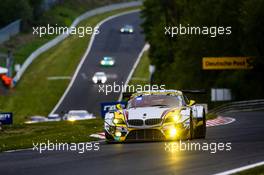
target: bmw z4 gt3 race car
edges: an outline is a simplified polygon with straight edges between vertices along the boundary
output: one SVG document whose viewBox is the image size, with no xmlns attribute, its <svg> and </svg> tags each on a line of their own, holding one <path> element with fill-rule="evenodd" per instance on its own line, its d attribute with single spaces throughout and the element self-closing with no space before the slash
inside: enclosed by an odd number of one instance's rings
<svg viewBox="0 0 264 175">
<path fill-rule="evenodd" d="M 173 90 L 165 90 L 161 91 L 155 91 L 135 93 L 131 96 L 127 104 L 126 108 L 122 109 L 120 105 L 117 105 L 118 110 L 116 111 L 107 113 L 105 117 L 105 121 L 104 125 L 106 141 L 109 142 L 142 141 L 156 141 L 177 140 L 184 139 L 205 138 L 206 132 L 206 124 L 205 111 L 203 105 L 196 105 L 193 100 L 189 101 L 186 96 L 185 97 L 181 91 Z"/>
</svg>

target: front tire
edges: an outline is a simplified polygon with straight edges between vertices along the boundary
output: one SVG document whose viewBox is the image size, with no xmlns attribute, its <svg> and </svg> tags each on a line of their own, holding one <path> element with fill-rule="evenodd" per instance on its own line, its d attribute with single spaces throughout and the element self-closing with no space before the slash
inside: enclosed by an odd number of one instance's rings
<svg viewBox="0 0 264 175">
<path fill-rule="evenodd" d="M 206 118 L 205 111 L 203 111 L 203 118 L 201 119 L 197 119 L 196 124 L 198 124 L 198 125 L 195 130 L 194 137 L 200 139 L 204 139 L 206 136 Z M 202 125 L 201 125 L 198 123 L 202 122 Z"/>
<path fill-rule="evenodd" d="M 111 136 L 113 135 L 110 135 L 106 130 L 104 131 L 105 135 L 105 139 L 106 143 L 112 143 L 114 140 L 115 139 Z"/>
<path fill-rule="evenodd" d="M 190 117 L 190 123 L 189 134 L 189 138 L 188 136 L 189 140 L 192 140 L 194 137 L 193 124 L 193 120 L 191 115 Z"/>
</svg>

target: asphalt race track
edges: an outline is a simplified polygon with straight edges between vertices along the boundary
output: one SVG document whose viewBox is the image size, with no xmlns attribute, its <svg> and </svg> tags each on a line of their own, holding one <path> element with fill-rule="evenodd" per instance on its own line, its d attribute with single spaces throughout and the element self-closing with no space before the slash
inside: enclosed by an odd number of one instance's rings
<svg viewBox="0 0 264 175">
<path fill-rule="evenodd" d="M 113 84 L 114 81 L 120 85 L 125 82 L 139 54 L 143 48 L 145 43 L 143 34 L 140 25 L 142 22 L 139 12 L 129 14 L 120 16 L 106 22 L 100 27 L 100 34 L 96 35 L 93 45 L 80 70 L 70 90 L 55 112 L 59 114 L 66 113 L 70 110 L 86 110 L 91 113 L 100 114 L 100 102 L 107 102 L 116 101 L 121 93 L 113 93 L 106 95 L 99 91 L 99 87 L 91 81 L 95 72 L 104 71 L 109 77 L 106 84 Z M 115 58 L 116 62 L 116 66 L 105 68 L 100 66 L 100 62 L 104 56 L 111 56 Z M 120 34 L 120 28 L 126 24 L 130 24 L 134 26 L 134 34 Z"/>
<path fill-rule="evenodd" d="M 143 143 L 117 144 L 110 144 L 100 143 L 100 150 L 88 152 L 81 154 L 74 152 L 65 152 L 61 151 L 53 152 L 45 152 L 41 154 L 36 151 L 21 151 L 10 153 L 4 153 L 0 154 L 0 175 L 16 174 L 27 175 L 43 174 L 56 175 L 61 174 L 65 175 L 88 174 L 132 174 L 186 174 L 212 174 L 258 162 L 263 160 L 264 154 L 264 130 L 263 126 L 264 118 L 264 112 L 253 112 L 249 113 L 240 113 L 229 115 L 237 119 L 236 121 L 227 125 L 208 128 L 206 140 L 194 140 L 191 142 L 205 142 L 209 143 L 218 142 L 232 142 L 232 150 L 219 152 L 213 154 L 208 151 L 181 151 L 171 152 L 165 151 L 165 143 L 161 142 Z"/>
</svg>

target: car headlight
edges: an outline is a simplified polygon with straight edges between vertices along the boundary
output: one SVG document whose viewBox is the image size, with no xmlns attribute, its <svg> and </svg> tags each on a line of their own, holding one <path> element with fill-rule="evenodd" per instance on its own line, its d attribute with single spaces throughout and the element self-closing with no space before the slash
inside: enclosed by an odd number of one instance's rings
<svg viewBox="0 0 264 175">
<path fill-rule="evenodd" d="M 115 63 L 112 61 L 110 61 L 109 64 L 112 65 Z"/>
<path fill-rule="evenodd" d="M 170 138 L 171 137 L 175 137 L 177 133 L 177 129 L 175 128 L 171 128 L 169 131 Z"/>
<path fill-rule="evenodd" d="M 104 59 L 103 61 L 102 59 L 101 64 L 104 65 L 105 63 Z"/>
<path fill-rule="evenodd" d="M 92 79 L 94 83 L 97 83 L 98 80 L 97 77 L 93 77 Z"/>
<path fill-rule="evenodd" d="M 179 122 L 181 118 L 181 115 L 177 114 L 173 114 L 169 115 L 165 120 L 165 123 L 174 122 Z"/>
<path fill-rule="evenodd" d="M 114 124 L 124 124 L 124 121 L 122 119 L 114 118 L 113 121 Z"/>
<path fill-rule="evenodd" d="M 131 29 L 128 31 L 131 33 L 134 31 Z"/>
<path fill-rule="evenodd" d="M 106 77 L 102 77 L 101 81 L 103 82 L 101 83 L 105 83 L 107 79 Z"/>
<path fill-rule="evenodd" d="M 123 28 L 119 31 L 124 32 L 124 29 Z"/>
<path fill-rule="evenodd" d="M 69 116 L 68 121 L 72 122 L 76 121 L 76 118 L 74 117 L 70 117 Z"/>
<path fill-rule="evenodd" d="M 116 138 L 117 137 L 121 137 L 122 133 L 118 131 L 116 132 L 115 133 Z"/>
</svg>

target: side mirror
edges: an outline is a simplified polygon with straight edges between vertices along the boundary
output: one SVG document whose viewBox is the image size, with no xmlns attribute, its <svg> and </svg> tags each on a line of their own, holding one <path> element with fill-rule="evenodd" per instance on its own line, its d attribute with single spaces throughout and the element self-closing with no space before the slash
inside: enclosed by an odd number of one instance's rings
<svg viewBox="0 0 264 175">
<path fill-rule="evenodd" d="M 194 100 L 190 100 L 189 105 L 190 106 L 194 105 L 196 102 Z"/>
<path fill-rule="evenodd" d="M 122 110 L 123 109 L 121 104 L 117 104 L 116 107 L 117 110 Z"/>
</svg>

